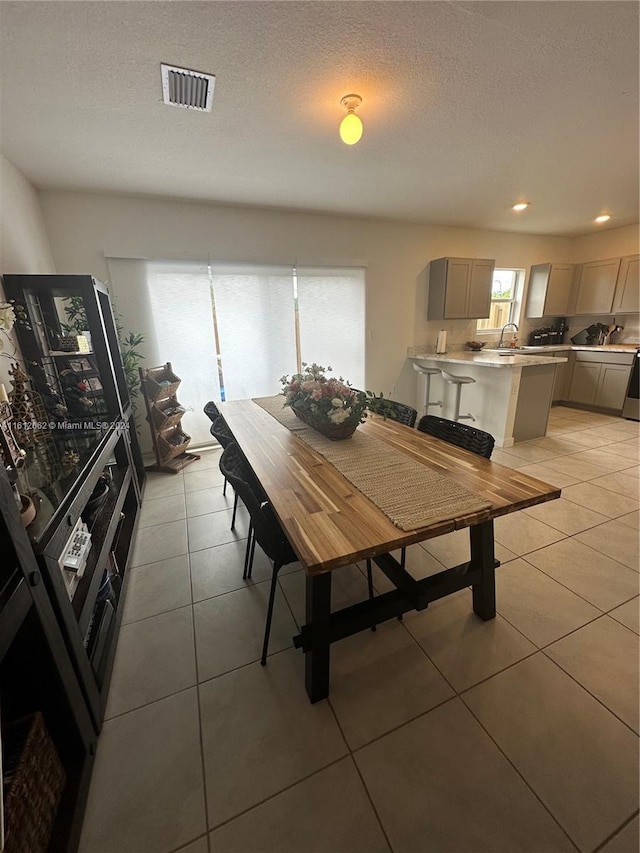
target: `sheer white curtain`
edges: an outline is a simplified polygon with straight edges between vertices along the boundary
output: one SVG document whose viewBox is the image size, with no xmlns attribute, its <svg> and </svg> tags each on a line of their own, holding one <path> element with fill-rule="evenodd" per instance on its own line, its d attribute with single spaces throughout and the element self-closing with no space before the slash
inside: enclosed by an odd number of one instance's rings
<svg viewBox="0 0 640 853">
<path fill-rule="evenodd" d="M 296 372 L 296 355 L 292 267 L 272 267 L 214 264 L 211 268 L 224 388 L 225 399 L 233 400 L 277 394 L 281 389 L 279 379 L 284 374 Z"/>
<path fill-rule="evenodd" d="M 297 283 L 301 352 L 302 361 L 332 367 L 334 376 L 341 375 L 355 387 L 365 389 L 365 271 L 360 268 L 322 268 L 300 267 L 297 271 Z"/>
<path fill-rule="evenodd" d="M 191 436 L 193 447 L 211 443 L 210 422 L 202 410 L 207 400 L 220 400 L 220 388 L 214 332 L 212 301 L 207 263 L 169 262 L 148 262 L 146 268 L 152 331 L 162 363 L 171 362 L 174 371 L 182 380 L 178 393 L 178 400 L 183 406 L 194 409 L 183 416 L 182 424 L 186 433 Z"/>
<path fill-rule="evenodd" d="M 297 372 L 298 359 L 333 367 L 335 375 L 342 375 L 357 387 L 364 388 L 365 282 L 364 269 L 302 268 L 283 267 L 260 265 L 167 261 L 144 262 L 146 293 L 140 301 L 149 314 L 145 327 L 157 359 L 153 365 L 169 361 L 182 380 L 177 399 L 191 409 L 183 418 L 184 429 L 192 438 L 192 447 L 210 443 L 209 422 L 202 409 L 208 400 L 235 400 L 280 393 L 280 376 Z"/>
</svg>

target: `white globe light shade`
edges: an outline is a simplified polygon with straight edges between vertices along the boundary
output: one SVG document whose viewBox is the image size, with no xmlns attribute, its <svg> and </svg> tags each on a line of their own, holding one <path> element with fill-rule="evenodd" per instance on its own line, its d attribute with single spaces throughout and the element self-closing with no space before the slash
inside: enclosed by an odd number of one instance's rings
<svg viewBox="0 0 640 853">
<path fill-rule="evenodd" d="M 362 120 L 353 112 L 349 112 L 343 119 L 340 125 L 340 136 L 343 142 L 348 145 L 353 145 L 357 143 L 362 136 L 363 130 Z"/>
</svg>

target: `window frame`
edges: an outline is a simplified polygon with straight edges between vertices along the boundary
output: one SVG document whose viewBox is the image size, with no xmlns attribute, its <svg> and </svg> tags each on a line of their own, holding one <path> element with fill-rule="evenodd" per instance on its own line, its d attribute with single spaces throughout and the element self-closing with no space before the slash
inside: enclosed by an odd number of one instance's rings
<svg viewBox="0 0 640 853">
<path fill-rule="evenodd" d="M 513 267 L 495 267 L 493 275 L 495 278 L 496 273 L 508 271 L 515 274 L 514 289 L 514 295 L 510 298 L 491 298 L 490 305 L 490 315 L 494 304 L 510 304 L 509 316 L 506 323 L 513 323 L 519 326 L 522 303 L 522 297 L 524 288 L 525 274 L 525 269 Z M 502 331 L 502 327 L 495 327 L 480 328 L 480 323 L 485 322 L 489 318 L 478 318 L 476 321 L 476 335 L 481 336 L 494 336 Z M 493 293 L 493 277 L 492 278 L 492 295 Z"/>
</svg>

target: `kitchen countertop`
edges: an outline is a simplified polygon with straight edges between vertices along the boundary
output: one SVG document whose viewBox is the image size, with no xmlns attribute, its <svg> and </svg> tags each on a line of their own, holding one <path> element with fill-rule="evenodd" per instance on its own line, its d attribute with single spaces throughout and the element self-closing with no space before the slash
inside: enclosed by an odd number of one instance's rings
<svg viewBox="0 0 640 853">
<path fill-rule="evenodd" d="M 407 357 L 416 360 L 433 360 L 489 367 L 523 367 L 535 365 L 567 362 L 570 351 L 590 351 L 608 353 L 634 353 L 640 345 L 636 344 L 590 345 L 555 344 L 555 345 L 522 347 L 507 355 L 501 355 L 502 352 L 508 352 L 508 348 L 496 349 L 485 349 L 477 352 L 466 350 L 456 350 L 441 354 L 436 354 L 433 347 L 410 347 L 407 351 Z M 566 353 L 567 357 L 550 357 L 541 353 L 558 352 Z"/>
<path fill-rule="evenodd" d="M 440 354 L 419 351 L 419 348 L 409 348 L 408 357 L 416 361 L 423 360 L 465 364 L 481 367 L 501 368 L 512 367 L 524 367 L 538 365 L 544 365 L 549 366 L 553 364 L 567 362 L 569 358 L 561 357 L 553 357 L 531 354 L 522 351 L 512 355 L 501 355 L 497 352 L 486 352 L 457 351 Z"/>
<path fill-rule="evenodd" d="M 640 344 L 622 344 L 596 345 L 583 345 L 561 344 L 538 346 L 528 346 L 520 348 L 520 351 L 534 352 L 537 351 L 555 351 L 559 350 L 568 351 L 595 351 L 619 353 L 635 352 L 640 346 Z M 495 347 L 490 351 L 496 351 Z"/>
</svg>

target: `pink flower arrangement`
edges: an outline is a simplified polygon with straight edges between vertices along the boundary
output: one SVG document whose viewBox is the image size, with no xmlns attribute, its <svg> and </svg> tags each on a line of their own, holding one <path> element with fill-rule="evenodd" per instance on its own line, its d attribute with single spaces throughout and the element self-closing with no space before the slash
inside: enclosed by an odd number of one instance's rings
<svg viewBox="0 0 640 853">
<path fill-rule="evenodd" d="M 357 425 L 364 422 L 369 400 L 374 398 L 371 392 L 358 391 L 342 378 L 327 377 L 324 371 L 332 371 L 331 367 L 325 368 L 316 364 L 302 363 L 303 373 L 295 374 L 291 377 L 283 376 L 280 381 L 283 386 L 284 404 L 304 413 L 307 417 L 319 424 L 348 425 Z"/>
</svg>

